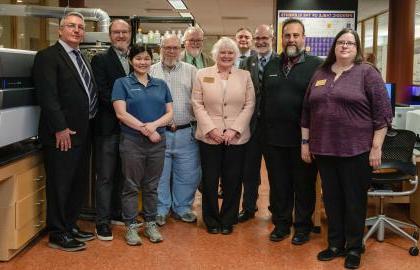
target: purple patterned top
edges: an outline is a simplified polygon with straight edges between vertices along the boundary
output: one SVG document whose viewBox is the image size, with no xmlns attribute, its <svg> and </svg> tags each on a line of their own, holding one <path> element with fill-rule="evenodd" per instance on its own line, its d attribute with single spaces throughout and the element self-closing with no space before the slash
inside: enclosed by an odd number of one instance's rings
<svg viewBox="0 0 420 270">
<path fill-rule="evenodd" d="M 321 68 L 314 74 L 305 97 L 303 107 L 301 126 L 310 130 L 310 152 L 314 154 L 347 157 L 358 155 L 371 150 L 374 131 L 390 125 L 392 118 L 392 108 L 381 75 L 372 65 L 364 64 L 355 64 L 352 68 L 344 72 L 334 83 L 335 73 L 330 69 L 326 70 Z"/>
</svg>

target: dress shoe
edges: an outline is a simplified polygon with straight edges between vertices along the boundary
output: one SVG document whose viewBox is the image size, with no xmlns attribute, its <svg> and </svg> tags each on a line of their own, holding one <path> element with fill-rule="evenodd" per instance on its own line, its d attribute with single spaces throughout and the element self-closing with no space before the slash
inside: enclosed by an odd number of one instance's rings
<svg viewBox="0 0 420 270">
<path fill-rule="evenodd" d="M 224 235 L 228 235 L 232 233 L 233 231 L 233 226 L 231 225 L 223 225 L 221 228 L 221 233 Z"/>
<path fill-rule="evenodd" d="M 288 237 L 290 233 L 289 231 L 282 229 L 278 227 L 275 227 L 273 231 L 271 232 L 270 236 L 270 240 L 276 242 L 278 242 Z"/>
<path fill-rule="evenodd" d="M 293 237 L 291 242 L 295 245 L 302 245 L 307 242 L 308 242 L 310 238 L 309 233 L 310 232 L 296 232 Z"/>
<path fill-rule="evenodd" d="M 73 228 L 71 232 L 71 234 L 73 237 L 75 239 L 81 242 L 84 242 L 92 240 L 96 237 L 95 236 L 93 233 L 81 231 L 81 230 L 77 228 Z"/>
<path fill-rule="evenodd" d="M 247 210 L 243 210 L 239 213 L 238 217 L 238 221 L 242 223 L 242 222 L 249 221 L 247 220 L 251 219 L 255 217 L 255 212 L 252 212 Z"/>
<path fill-rule="evenodd" d="M 73 238 L 71 234 L 67 233 L 50 233 L 48 246 L 52 248 L 70 252 L 82 250 L 86 248 L 86 244 L 77 240 Z"/>
<path fill-rule="evenodd" d="M 342 249 L 341 249 L 334 247 L 330 247 L 318 253 L 317 258 L 320 261 L 328 261 L 332 260 L 337 257 L 341 257 L 345 255 L 345 251 Z"/>
<path fill-rule="evenodd" d="M 218 234 L 220 232 L 220 228 L 218 227 L 207 226 L 207 232 L 211 234 Z"/>
<path fill-rule="evenodd" d="M 345 258 L 344 267 L 348 269 L 355 269 L 359 268 L 360 264 L 361 256 L 360 252 L 354 251 L 355 250 L 351 250 L 349 251 L 348 251 L 346 256 Z"/>
</svg>

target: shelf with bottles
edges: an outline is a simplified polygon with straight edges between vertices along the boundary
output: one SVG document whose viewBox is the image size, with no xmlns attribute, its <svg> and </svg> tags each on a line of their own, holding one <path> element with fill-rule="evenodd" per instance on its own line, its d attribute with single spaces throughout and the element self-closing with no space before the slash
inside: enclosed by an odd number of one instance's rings
<svg viewBox="0 0 420 270">
<path fill-rule="evenodd" d="M 196 21 L 192 18 L 176 17 L 158 17 L 138 16 L 130 17 L 130 23 L 136 34 L 132 36 L 132 44 L 139 43 L 154 47 L 155 46 L 159 46 L 161 39 L 163 35 L 172 34 L 176 34 L 182 41 L 182 31 L 176 28 L 180 27 L 174 27 L 174 24 L 185 24 L 184 30 L 189 26 L 194 26 Z M 143 25 L 148 23 L 164 25 L 164 29 L 172 29 L 170 30 L 162 30 L 162 28 L 156 27 L 148 27 L 148 31 L 143 30 Z"/>
<path fill-rule="evenodd" d="M 160 45 L 162 37 L 165 36 L 172 34 L 178 36 L 178 38 L 182 41 L 183 34 L 181 30 L 170 30 L 172 31 L 166 30 L 164 34 L 162 35 L 159 30 L 149 30 L 148 33 L 143 33 L 141 28 L 138 28 L 137 31 L 135 39 L 135 43 L 139 44 L 148 45 Z"/>
</svg>

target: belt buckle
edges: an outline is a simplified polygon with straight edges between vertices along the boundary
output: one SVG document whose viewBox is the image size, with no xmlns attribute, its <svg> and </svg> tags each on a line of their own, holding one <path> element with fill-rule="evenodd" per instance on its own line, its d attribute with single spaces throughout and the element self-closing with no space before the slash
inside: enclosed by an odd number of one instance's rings
<svg viewBox="0 0 420 270">
<path fill-rule="evenodd" d="M 171 132 L 176 132 L 177 128 L 177 126 L 175 125 L 171 125 L 170 128 Z"/>
</svg>

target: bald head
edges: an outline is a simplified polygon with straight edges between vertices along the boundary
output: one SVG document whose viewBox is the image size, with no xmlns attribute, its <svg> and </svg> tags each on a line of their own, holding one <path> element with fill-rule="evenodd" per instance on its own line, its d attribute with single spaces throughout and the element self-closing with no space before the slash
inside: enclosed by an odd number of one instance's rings
<svg viewBox="0 0 420 270">
<path fill-rule="evenodd" d="M 269 25 L 263 24 L 256 27 L 254 38 L 255 42 L 255 49 L 259 55 L 263 56 L 266 55 L 272 51 L 272 44 L 274 35 L 273 34 L 273 30 Z"/>
</svg>

